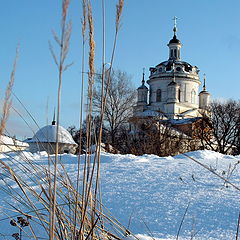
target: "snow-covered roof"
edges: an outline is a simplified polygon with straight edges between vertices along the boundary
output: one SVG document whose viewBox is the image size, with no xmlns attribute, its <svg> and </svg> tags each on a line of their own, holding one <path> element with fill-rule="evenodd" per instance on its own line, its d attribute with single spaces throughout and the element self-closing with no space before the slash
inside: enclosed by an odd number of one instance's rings
<svg viewBox="0 0 240 240">
<path fill-rule="evenodd" d="M 57 125 L 48 125 L 38 130 L 32 139 L 27 140 L 25 141 L 29 143 L 38 142 L 48 142 L 52 143 L 56 142 L 56 137 Z M 59 143 L 73 144 L 77 145 L 76 144 L 71 135 L 66 129 L 61 126 L 59 126 L 58 136 L 59 140 Z"/>
<path fill-rule="evenodd" d="M 140 117 L 161 117 L 165 119 L 166 119 L 166 116 L 162 113 L 158 111 L 150 110 L 146 110 L 142 112 L 137 112 L 133 115 Z"/>
<path fill-rule="evenodd" d="M 198 108 L 194 108 L 190 109 L 178 115 L 183 116 L 184 116 L 191 113 L 195 111 L 198 111 Z"/>
<path fill-rule="evenodd" d="M 4 135 L 1 135 L 0 138 L 0 145 L 16 146 L 28 147 L 28 144 L 25 142 L 20 141 Z"/>
<path fill-rule="evenodd" d="M 199 120 L 200 119 L 202 118 L 200 117 L 194 117 L 196 118 L 192 118 L 178 119 L 173 119 L 167 120 L 172 124 L 177 125 L 188 124 L 193 123 Z"/>
</svg>

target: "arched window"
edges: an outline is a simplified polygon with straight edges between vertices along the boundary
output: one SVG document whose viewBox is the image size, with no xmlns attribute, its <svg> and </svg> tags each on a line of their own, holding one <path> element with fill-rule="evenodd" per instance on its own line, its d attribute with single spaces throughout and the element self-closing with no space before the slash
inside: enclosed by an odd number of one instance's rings
<svg viewBox="0 0 240 240">
<path fill-rule="evenodd" d="M 178 93 L 178 99 L 180 103 L 181 101 L 181 90 L 179 88 Z"/>
<path fill-rule="evenodd" d="M 162 89 L 158 89 L 156 93 L 156 102 L 161 102 L 162 95 L 161 90 Z"/>
<path fill-rule="evenodd" d="M 174 49 L 174 57 L 177 58 L 177 49 Z"/>
<path fill-rule="evenodd" d="M 193 90 L 192 89 L 191 96 L 191 103 L 195 104 L 196 102 L 196 92 Z"/>
</svg>

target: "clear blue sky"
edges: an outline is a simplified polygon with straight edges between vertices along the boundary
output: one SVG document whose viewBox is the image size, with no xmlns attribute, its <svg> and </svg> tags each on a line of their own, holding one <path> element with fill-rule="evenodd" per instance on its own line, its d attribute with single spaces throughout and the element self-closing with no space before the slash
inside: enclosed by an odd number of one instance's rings
<svg viewBox="0 0 240 240">
<path fill-rule="evenodd" d="M 174 0 L 170 1 L 156 0 L 125 0 L 125 4 L 115 60 L 114 67 L 127 72 L 132 76 L 133 84 L 136 88 L 140 84 L 143 66 L 147 70 L 168 58 L 168 50 L 167 43 L 172 38 L 173 16 L 178 16 L 178 37 L 183 44 L 181 59 L 199 67 L 201 79 L 205 72 L 207 76 L 207 87 L 213 98 L 230 98 L 239 99 L 240 79 L 239 73 L 240 65 L 239 57 L 240 53 L 240 0 L 228 0 Z M 48 41 L 52 39 L 51 29 L 59 33 L 59 26 L 61 10 L 61 0 L 43 0 L 39 1 L 27 0 L 10 0 L 1 2 L 0 17 L 1 32 L 0 57 L 0 95 L 2 99 L 9 78 L 17 44 L 20 43 L 20 57 L 17 69 L 14 91 L 35 118 L 40 126 L 45 126 L 48 117 L 50 123 L 52 118 L 54 106 L 56 106 L 57 86 L 57 69 L 53 61 L 48 48 Z M 69 16 L 73 23 L 73 29 L 68 62 L 74 62 L 73 66 L 64 74 L 63 82 L 61 124 L 65 127 L 72 125 L 78 126 L 81 59 L 81 0 L 72 0 Z M 100 69 L 101 55 L 101 0 L 93 0 L 93 12 L 95 20 L 96 56 L 96 69 Z M 109 60 L 112 46 L 115 17 L 115 0 L 106 0 L 107 11 L 106 15 L 107 39 L 107 63 Z M 7 129 L 10 135 L 16 134 L 20 138 L 32 136 L 31 131 L 16 113 L 12 112 Z M 37 129 L 17 102 L 13 99 L 14 105 L 25 118 L 33 129 Z M 48 101 L 48 112 L 46 107 Z"/>
</svg>

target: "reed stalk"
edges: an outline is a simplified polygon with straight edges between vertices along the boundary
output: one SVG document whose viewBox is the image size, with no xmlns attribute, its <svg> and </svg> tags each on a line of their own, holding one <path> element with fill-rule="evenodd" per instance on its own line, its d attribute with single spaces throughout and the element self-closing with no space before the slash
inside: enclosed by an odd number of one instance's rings
<svg viewBox="0 0 240 240">
<path fill-rule="evenodd" d="M 6 182 L 6 190 L 16 202 L 20 204 L 24 209 L 15 208 L 15 212 L 23 214 L 32 213 L 34 221 L 39 224 L 46 232 L 50 240 L 62 240 L 69 239 L 76 240 L 97 239 L 108 238 L 119 239 L 131 233 L 119 223 L 103 205 L 101 197 L 100 170 L 100 152 L 103 122 L 105 108 L 113 62 L 124 2 L 123 0 L 119 0 L 116 9 L 116 21 L 114 42 L 108 74 L 106 74 L 105 51 L 105 1 L 102 0 L 102 15 L 103 19 L 102 32 L 103 36 L 102 55 L 102 96 L 101 109 L 100 130 L 97 142 L 97 150 L 93 158 L 93 163 L 91 163 L 91 155 L 90 151 L 92 140 L 93 120 L 92 122 L 93 93 L 95 70 L 94 61 L 95 53 L 94 29 L 91 0 L 82 0 L 83 9 L 82 32 L 82 66 L 80 106 L 80 134 L 76 181 L 76 187 L 72 182 L 70 177 L 61 161 L 61 155 L 59 155 L 59 140 L 58 136 L 60 119 L 62 82 L 64 71 L 70 66 L 65 63 L 68 54 L 71 31 L 71 23 L 67 22 L 70 0 L 62 0 L 61 30 L 60 39 L 54 31 L 52 36 L 59 47 L 59 56 L 56 55 L 51 44 L 49 46 L 55 63 L 58 69 L 57 125 L 55 157 L 54 159 L 48 154 L 48 164 L 46 168 L 40 168 L 30 159 L 25 158 L 25 163 L 17 165 L 17 172 L 14 171 L 12 167 L 1 161 L 0 162 L 6 174 L 17 183 L 21 191 L 12 190 L 10 183 Z M 89 53 L 88 95 L 87 104 L 87 151 L 84 162 L 82 182 L 80 177 L 81 171 L 81 151 L 82 125 L 84 97 L 84 79 L 86 32 L 87 25 L 88 23 Z M 21 176 L 25 176 L 28 172 L 32 173 L 31 177 L 24 180 Z M 39 238 L 32 231 L 32 234 L 35 239 Z M 80 195 L 80 184 L 82 183 L 82 193 Z M 39 188 L 32 187 L 31 184 L 35 185 Z M 109 228 L 110 226 L 113 232 Z"/>
<path fill-rule="evenodd" d="M 87 2 L 87 16 L 89 32 L 88 31 L 89 37 L 89 58 L 88 62 L 89 66 L 88 83 L 88 99 L 87 120 L 87 151 L 91 151 L 91 142 L 92 120 L 92 109 L 93 93 L 93 89 L 95 70 L 94 62 L 95 54 L 94 28 L 91 1 L 89 0 Z M 82 213 L 82 219 L 80 228 L 79 233 L 80 231 L 80 240 L 84 239 L 84 229 L 86 212 L 88 207 L 89 202 L 89 198 L 91 195 L 92 181 L 92 177 L 89 180 L 90 172 L 90 160 L 91 158 L 90 153 L 86 153 L 87 162 L 86 160 L 85 162 L 86 166 L 85 167 L 87 168 L 84 177 L 83 176 L 84 180 L 86 178 L 85 182 L 84 191 L 84 203 Z M 92 171 L 91 176 L 92 176 L 94 171 L 94 166 L 95 164 L 93 163 Z"/>
<path fill-rule="evenodd" d="M 6 127 L 6 123 L 9 116 L 10 110 L 12 103 L 11 97 L 12 93 L 12 89 L 14 84 L 15 78 L 16 68 L 19 56 L 19 45 L 16 50 L 16 54 L 15 59 L 13 64 L 13 68 L 11 73 L 10 80 L 8 84 L 7 88 L 5 92 L 5 96 L 3 105 L 3 109 L 2 116 L 0 124 L 0 136 L 4 134 L 3 133 Z"/>
<path fill-rule="evenodd" d="M 83 17 L 81 22 L 82 24 L 82 65 L 81 80 L 81 84 L 80 103 L 80 115 L 79 119 L 80 123 L 79 134 L 79 141 L 78 160 L 77 178 L 76 181 L 77 181 L 76 188 L 76 199 L 74 217 L 74 224 L 73 235 L 75 238 L 76 234 L 76 230 L 77 212 L 79 201 L 79 195 L 80 175 L 81 154 L 82 150 L 82 128 L 83 114 L 84 94 L 84 78 L 85 58 L 85 47 L 86 37 L 87 17 L 87 13 L 86 4 L 87 6 L 86 0 L 82 0 L 82 5 Z M 82 191 L 82 196 L 84 195 L 85 175 L 84 173 L 83 180 Z M 82 207 L 84 204 L 84 197 L 82 197 Z M 86 173 L 86 169 L 83 172 Z M 86 166 L 86 164 L 83 165 Z"/>
<path fill-rule="evenodd" d="M 115 30 L 115 34 L 114 41 L 111 58 L 110 64 L 110 68 L 108 70 L 107 79 L 105 82 L 105 28 L 105 7 L 104 0 L 102 0 L 102 5 L 103 27 L 102 32 L 103 36 L 102 65 L 102 90 L 101 105 L 100 120 L 100 124 L 99 135 L 97 143 L 96 154 L 95 156 L 97 164 L 97 173 L 95 187 L 95 197 L 97 196 L 97 192 L 100 187 L 100 159 L 101 145 L 102 133 L 104 116 L 107 97 L 109 89 L 111 78 L 112 67 L 115 54 L 116 47 L 119 30 L 121 19 L 124 4 L 124 0 L 119 0 L 117 5 L 116 6 L 116 13 Z M 100 201 L 101 203 L 101 190 L 99 190 L 99 195 Z M 106 88 L 105 86 L 106 83 Z"/>
<path fill-rule="evenodd" d="M 58 68 L 58 86 L 57 109 L 57 114 L 56 137 L 56 146 L 55 153 L 54 172 L 53 189 L 53 193 L 51 205 L 50 209 L 53 209 L 50 213 L 50 226 L 49 239 L 51 240 L 55 239 L 54 231 L 55 227 L 56 204 L 57 186 L 57 166 L 59 161 L 58 157 L 59 147 L 59 127 L 60 117 L 61 101 L 62 79 L 63 73 L 69 66 L 70 65 L 65 65 L 65 61 L 69 50 L 69 44 L 71 33 L 71 22 L 67 23 L 67 19 L 68 11 L 70 3 L 70 0 L 63 0 L 62 3 L 62 9 L 61 30 L 61 34 L 60 39 L 58 38 L 56 34 L 54 34 L 54 38 L 55 40 L 58 44 L 60 48 L 59 58 L 58 60 L 51 46 L 50 44 L 50 49 L 55 62 Z"/>
</svg>

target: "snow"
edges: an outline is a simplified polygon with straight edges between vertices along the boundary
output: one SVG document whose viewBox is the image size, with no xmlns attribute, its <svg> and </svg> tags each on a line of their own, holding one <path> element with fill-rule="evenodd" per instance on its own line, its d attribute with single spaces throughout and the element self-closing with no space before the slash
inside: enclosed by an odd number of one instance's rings
<svg viewBox="0 0 240 240">
<path fill-rule="evenodd" d="M 34 142 L 48 142 L 52 143 L 56 142 L 56 137 L 57 125 L 47 125 L 37 131 L 33 138 L 29 140 L 27 140 L 25 141 L 29 143 Z M 58 135 L 60 144 L 61 143 L 72 144 L 76 144 L 73 139 L 69 132 L 64 128 L 61 126 L 59 126 L 59 135 Z"/>
<path fill-rule="evenodd" d="M 200 119 L 203 119 L 199 117 L 194 117 L 196 118 L 192 118 L 176 119 L 172 119 L 168 120 L 169 122 L 175 125 L 190 124 L 195 122 Z M 192 111 L 192 110 L 193 109 L 189 110 Z M 188 110 L 187 112 L 189 113 Z"/>
<path fill-rule="evenodd" d="M 0 144 L 4 145 L 17 146 L 23 146 L 27 147 L 29 145 L 26 143 L 22 142 L 18 140 L 16 140 L 10 137 L 3 135 L 1 135 L 0 138 Z"/>
<path fill-rule="evenodd" d="M 215 172 L 226 178 L 239 187 L 240 171 L 240 156 L 234 156 L 224 155 L 214 152 L 206 150 L 202 151 L 191 152 L 187 154 L 209 167 L 212 171 L 209 171 L 190 159 L 183 155 L 179 155 L 174 157 L 160 157 L 153 155 L 147 155 L 139 156 L 102 153 L 101 160 L 101 175 L 103 200 L 104 204 L 118 220 L 141 240 L 148 240 L 152 239 L 161 240 L 171 240 L 176 239 L 177 233 L 182 219 L 188 205 L 189 205 L 180 233 L 179 240 L 190 239 L 194 235 L 194 240 L 230 240 L 236 238 L 236 228 L 239 211 L 240 201 L 240 192 L 213 174 Z M 32 159 L 39 165 L 47 168 L 48 158 L 47 153 L 32 154 L 28 152 L 24 152 L 19 155 L 13 154 L 9 156 L 1 156 L 1 160 L 17 169 L 23 162 L 25 158 Z M 6 201 L 14 204 L 14 200 L 10 199 L 5 192 L 0 190 L 0 231 L 1 234 L 13 234 L 9 222 L 1 221 L 1 219 L 6 217 L 4 211 L 7 206 Z M 61 160 L 70 176 L 74 179 L 76 177 L 77 161 L 77 157 L 73 155 L 63 154 Z M 137 238 L 129 236 L 124 239 L 128 240 L 132 240 Z M 0 186 L 4 185 L 0 180 Z M 13 188 L 18 188 L 14 184 Z"/>
<path fill-rule="evenodd" d="M 134 115 L 136 116 L 147 117 L 151 116 L 152 117 L 161 117 L 162 119 L 166 119 L 166 116 L 158 111 L 150 110 L 146 110 L 142 112 L 138 112 Z"/>
</svg>

